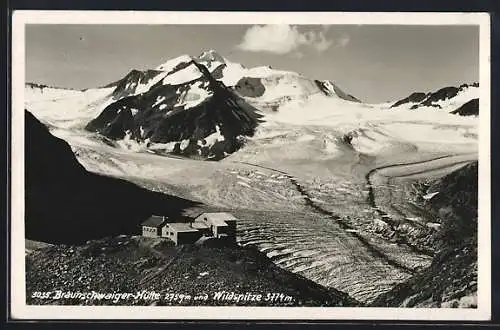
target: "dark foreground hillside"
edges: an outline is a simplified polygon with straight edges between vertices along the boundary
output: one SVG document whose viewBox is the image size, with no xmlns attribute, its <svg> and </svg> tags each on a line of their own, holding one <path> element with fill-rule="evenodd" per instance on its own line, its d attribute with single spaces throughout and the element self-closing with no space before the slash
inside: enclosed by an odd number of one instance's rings
<svg viewBox="0 0 500 330">
<path fill-rule="evenodd" d="M 225 246 L 210 244 L 203 246 L 192 246 L 176 247 L 168 240 L 138 237 L 121 236 L 89 242 L 83 246 L 52 246 L 39 249 L 29 254 L 26 259 L 27 289 L 27 304 L 87 305 L 230 305 L 265 306 L 357 306 L 357 302 L 344 293 L 333 289 L 328 289 L 303 277 L 279 268 L 262 253 L 252 247 Z M 105 298 L 106 293 L 132 294 L 121 298 L 111 297 Z M 49 292 L 44 298 L 35 292 Z M 61 293 L 74 293 L 66 298 Z M 94 292 L 94 296 L 82 296 Z"/>
<path fill-rule="evenodd" d="M 440 249 L 435 256 L 431 265 L 408 280 L 395 286 L 392 290 L 381 295 L 373 302 L 371 306 L 401 307 L 477 307 L 477 225 L 478 217 L 477 213 L 478 191 L 478 163 L 474 162 L 428 185 L 427 193 L 432 192 L 437 193 L 433 198 L 425 202 L 424 206 L 430 214 L 440 221 L 440 229 L 433 238 Z"/>
<path fill-rule="evenodd" d="M 64 141 L 51 135 L 48 129 L 29 112 L 25 111 L 25 118 L 25 225 L 26 238 L 51 243 L 82 243 L 88 240 L 119 234 L 136 233 L 140 223 L 152 214 L 160 214 L 178 216 L 186 208 L 196 205 L 197 203 L 181 198 L 147 190 L 127 181 L 95 174 L 87 171 L 78 162 L 68 144 Z"/>
</svg>

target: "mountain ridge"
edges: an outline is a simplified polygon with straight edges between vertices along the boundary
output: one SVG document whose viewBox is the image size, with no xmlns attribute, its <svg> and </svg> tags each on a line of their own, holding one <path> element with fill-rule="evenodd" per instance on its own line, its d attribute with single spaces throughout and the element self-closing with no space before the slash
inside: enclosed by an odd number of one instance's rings
<svg viewBox="0 0 500 330">
<path fill-rule="evenodd" d="M 408 96 L 397 101 L 393 103 L 390 107 L 393 108 L 401 106 L 407 104 L 411 105 L 410 109 L 416 109 L 423 106 L 442 108 L 438 101 L 443 101 L 454 97 L 461 92 L 465 91 L 469 88 L 475 88 L 479 87 L 479 82 L 474 82 L 472 83 L 465 83 L 460 85 L 459 87 L 453 86 L 442 87 L 436 91 L 428 92 L 414 92 Z"/>
<path fill-rule="evenodd" d="M 120 79 L 104 86 L 110 90 L 109 95 L 96 101 L 102 105 L 88 112 L 88 120 L 80 126 L 114 140 L 121 141 L 120 146 L 132 149 L 148 150 L 157 153 L 171 153 L 197 158 L 219 160 L 240 149 L 262 123 L 268 120 L 268 113 L 279 113 L 283 107 L 293 103 L 308 102 L 313 99 L 318 100 L 310 107 L 324 107 L 325 116 L 336 108 L 358 104 L 362 107 L 371 108 L 353 95 L 344 92 L 331 80 L 313 80 L 295 72 L 276 70 L 269 66 L 263 66 L 247 69 L 243 65 L 229 61 L 214 50 L 208 50 L 197 56 L 182 55 L 167 61 L 152 69 L 142 70 L 133 69 Z M 389 107 L 413 110 L 423 108 L 434 108 L 458 115 L 476 115 L 478 111 L 471 109 L 458 109 L 473 98 L 477 97 L 478 83 L 449 86 L 430 93 L 416 92 L 390 105 Z M 305 116 L 301 113 L 297 113 L 299 119 Z M 79 120 L 82 116 L 74 116 Z"/>
</svg>

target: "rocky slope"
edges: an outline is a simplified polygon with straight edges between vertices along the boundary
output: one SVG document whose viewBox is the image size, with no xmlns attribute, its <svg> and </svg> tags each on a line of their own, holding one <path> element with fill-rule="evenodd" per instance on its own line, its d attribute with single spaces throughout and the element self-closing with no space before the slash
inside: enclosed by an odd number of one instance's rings
<svg viewBox="0 0 500 330">
<path fill-rule="evenodd" d="M 112 95 L 117 100 L 121 98 L 136 94 L 142 92 L 141 87 L 151 82 L 151 80 L 158 76 L 162 71 L 152 70 L 141 71 L 133 69 L 126 76 L 119 80 L 115 82 L 108 84 L 102 88 L 107 88 L 114 87 Z"/>
<path fill-rule="evenodd" d="M 413 277 L 409 280 L 397 285 L 390 291 L 381 295 L 373 302 L 371 306 L 378 307 L 420 307 L 429 308 L 433 307 L 462 308 L 477 308 L 477 238 L 465 240 L 460 246 L 449 247 L 444 249 L 436 255 L 431 266 Z"/>
<path fill-rule="evenodd" d="M 150 191 L 123 180 L 87 172 L 76 159 L 68 144 L 64 141 L 51 135 L 46 127 L 29 112 L 25 111 L 25 167 L 26 171 L 25 230 L 28 239 L 53 243 L 76 243 L 120 233 L 136 233 L 140 223 L 152 213 L 178 216 L 185 208 L 196 205 L 197 203 L 177 197 Z"/>
<path fill-rule="evenodd" d="M 275 265 L 262 253 L 251 247 L 225 246 L 212 243 L 204 246 L 193 246 L 175 247 L 169 240 L 124 236 L 89 242 L 82 246 L 51 246 L 39 249 L 26 256 L 27 304 L 89 305 L 194 305 L 229 306 L 233 305 L 250 306 L 355 306 L 360 304 L 346 294 L 336 290 L 323 287 L 303 277 L 284 270 Z M 135 294 L 121 299 L 86 297 L 78 296 L 78 293 L 92 293 L 103 294 L 108 293 Z M 57 290 L 74 293 L 72 297 L 62 297 L 58 295 Z M 147 294 L 158 293 L 157 297 L 140 295 L 141 291 Z M 50 292 L 47 297 L 39 295 L 35 292 Z M 248 298 L 261 294 L 260 300 Z M 247 299 L 237 297 L 247 294 Z"/>
<path fill-rule="evenodd" d="M 478 116 L 479 114 L 479 100 L 480 99 L 476 98 L 469 101 L 456 110 L 455 110 L 450 113 L 455 114 L 462 116 Z"/>
<path fill-rule="evenodd" d="M 478 163 L 474 162 L 440 179 L 430 183 L 425 190 L 424 206 L 440 224 L 440 228 L 432 238 L 439 249 L 431 265 L 408 280 L 395 286 L 392 290 L 379 296 L 371 305 L 376 306 L 403 307 L 477 307 L 477 227 Z"/>
</svg>

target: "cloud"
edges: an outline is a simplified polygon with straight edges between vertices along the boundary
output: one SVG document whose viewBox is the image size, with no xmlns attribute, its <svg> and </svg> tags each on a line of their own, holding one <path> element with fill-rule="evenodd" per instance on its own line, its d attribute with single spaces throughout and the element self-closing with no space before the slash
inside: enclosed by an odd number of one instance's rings
<svg viewBox="0 0 500 330">
<path fill-rule="evenodd" d="M 324 33 L 319 33 L 319 40 L 314 43 L 313 45 L 315 49 L 319 52 L 321 52 L 325 51 L 330 48 L 333 44 L 334 43 L 333 40 L 328 40 L 324 35 Z"/>
<path fill-rule="evenodd" d="M 247 29 L 243 37 L 242 42 L 236 47 L 242 50 L 254 52 L 268 52 L 282 55 L 292 52 L 301 53 L 297 50 L 301 47 L 311 47 L 319 52 L 323 52 L 330 48 L 335 42 L 326 38 L 325 34 L 329 28 L 328 26 L 323 26 L 321 31 L 317 32 L 313 31 L 305 32 L 300 32 L 297 26 L 283 25 L 255 25 Z"/>
<path fill-rule="evenodd" d="M 350 41 L 350 37 L 348 36 L 344 36 L 338 40 L 338 45 L 342 47 L 346 47 L 349 43 Z"/>
</svg>

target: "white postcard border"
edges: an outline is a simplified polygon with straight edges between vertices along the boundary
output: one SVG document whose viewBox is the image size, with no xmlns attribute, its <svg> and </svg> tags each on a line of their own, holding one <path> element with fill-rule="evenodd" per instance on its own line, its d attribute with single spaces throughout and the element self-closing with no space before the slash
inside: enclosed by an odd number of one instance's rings
<svg viewBox="0 0 500 330">
<path fill-rule="evenodd" d="M 11 318 L 16 319 L 166 319 L 186 320 L 193 319 L 224 319 L 231 320 L 252 319 L 275 320 L 466 320 L 489 320 L 491 316 L 491 251 L 490 140 L 490 18 L 488 13 L 405 13 L 277 12 L 149 12 L 127 11 L 48 11 L 18 10 L 12 14 L 12 53 L 11 174 L 11 206 L 10 239 L 11 267 L 10 272 L 11 298 Z M 479 170 L 478 279 L 478 309 L 429 308 L 311 307 L 189 307 L 92 306 L 26 306 L 25 277 L 24 207 L 24 94 L 25 72 L 25 24 L 313 24 L 355 24 L 434 25 L 478 25 L 480 29 L 480 103 L 479 138 Z"/>
</svg>

